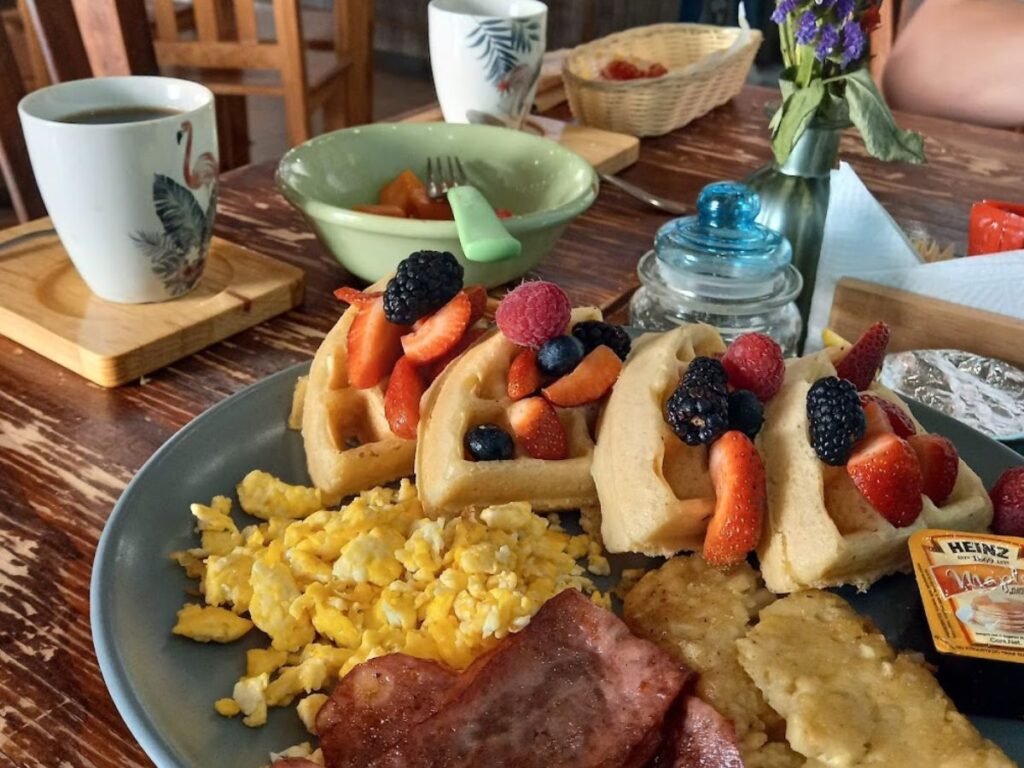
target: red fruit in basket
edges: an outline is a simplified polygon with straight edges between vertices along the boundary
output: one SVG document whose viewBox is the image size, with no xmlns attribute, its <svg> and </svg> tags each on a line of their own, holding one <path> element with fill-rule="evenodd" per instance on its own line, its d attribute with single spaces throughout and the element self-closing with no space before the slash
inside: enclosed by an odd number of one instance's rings
<svg viewBox="0 0 1024 768">
<path fill-rule="evenodd" d="M 878 322 L 871 326 L 858 340 L 836 366 L 838 377 L 851 381 L 858 391 L 866 390 L 874 380 L 883 363 L 890 338 L 890 329 L 884 322 Z"/>
<path fill-rule="evenodd" d="M 916 453 L 906 441 L 889 432 L 864 441 L 855 449 L 847 464 L 847 471 L 858 490 L 871 506 L 896 527 L 904 527 L 914 522 L 921 513 L 923 506 L 922 498 L 923 484 L 921 469 Z"/>
<path fill-rule="evenodd" d="M 1018 466 L 1005 471 L 993 487 L 990 493 L 994 506 L 994 516 L 991 529 L 996 533 L 1004 535 L 1024 536 L 1024 466 Z"/>
<path fill-rule="evenodd" d="M 917 433 L 916 427 L 908 414 L 897 404 L 881 396 L 868 392 L 863 392 L 859 395 L 862 406 L 866 408 L 868 402 L 874 402 L 887 414 L 893 433 L 902 438 L 906 438 Z"/>
<path fill-rule="evenodd" d="M 340 287 L 334 291 L 334 296 L 338 299 L 349 304 L 362 305 L 366 304 L 383 295 L 383 291 L 364 291 L 351 287 Z"/>
<path fill-rule="evenodd" d="M 608 80 L 628 80 L 637 79 L 644 76 L 644 74 L 637 65 L 632 62 L 622 58 L 615 58 L 604 66 L 600 71 L 601 78 Z"/>
<path fill-rule="evenodd" d="M 350 327 L 347 337 L 348 375 L 349 382 L 354 388 L 363 389 L 375 386 L 389 373 L 402 353 L 402 334 L 406 332 L 406 327 L 389 322 L 384 314 L 382 297 L 378 297 L 360 307 L 358 314 Z"/>
<path fill-rule="evenodd" d="M 574 369 L 543 390 L 544 397 L 554 404 L 563 407 L 577 406 L 596 401 L 602 397 L 612 388 L 620 373 L 623 363 L 616 353 L 607 345 L 600 345 L 586 355 Z"/>
<path fill-rule="evenodd" d="M 511 363 L 508 376 L 507 391 L 509 398 L 513 400 L 518 400 L 533 394 L 540 388 L 542 381 L 542 376 L 537 364 L 537 352 L 532 349 L 523 349 L 516 356 Z"/>
<path fill-rule="evenodd" d="M 384 404 L 385 415 L 391 430 L 396 436 L 406 439 L 415 439 L 420 415 L 420 400 L 424 391 L 424 387 L 420 373 L 406 356 L 398 358 L 391 373 L 385 393 Z"/>
<path fill-rule="evenodd" d="M 740 431 L 728 431 L 711 446 L 709 456 L 709 473 L 715 492 L 714 512 L 707 529 L 702 553 L 706 562 L 717 567 L 728 567 L 742 562 L 748 553 L 755 548 L 760 538 L 767 507 L 766 474 L 761 459 L 752 441 Z"/>
<path fill-rule="evenodd" d="M 526 347 L 538 347 L 545 342 L 565 332 L 571 313 L 571 302 L 567 294 L 558 286 L 548 281 L 534 281 L 521 284 L 506 295 L 499 304 L 495 313 L 495 321 L 504 335 L 515 344 Z"/>
<path fill-rule="evenodd" d="M 774 396 L 782 386 L 785 370 L 781 347 L 769 336 L 759 333 L 748 333 L 740 336 L 732 342 L 720 360 L 728 375 L 728 382 L 735 389 L 746 389 L 753 392 L 763 403 Z"/>
<path fill-rule="evenodd" d="M 470 299 L 464 292 L 459 292 L 455 297 L 429 317 L 415 331 L 402 337 L 401 345 L 406 355 L 413 364 L 420 365 L 433 361 L 443 356 L 455 347 L 463 336 L 468 326 L 472 311 Z"/>
<path fill-rule="evenodd" d="M 487 304 L 487 294 L 485 286 L 477 284 L 466 287 L 464 291 L 470 299 L 471 309 L 469 324 L 471 325 L 483 318 L 486 312 Z"/>
<path fill-rule="evenodd" d="M 949 497 L 956 483 L 959 470 L 959 456 L 956 448 L 951 441 L 941 435 L 925 434 L 910 436 L 907 441 L 917 455 L 923 480 L 923 492 L 935 505 L 942 505 Z"/>
<path fill-rule="evenodd" d="M 533 458 L 549 460 L 564 460 L 568 454 L 568 441 L 566 432 L 554 408 L 543 397 L 531 397 L 512 403 L 508 409 L 508 418 L 513 431 L 526 453 Z"/>
<path fill-rule="evenodd" d="M 646 70 L 645 76 L 649 78 L 656 78 L 665 75 L 668 71 L 666 67 L 659 63 L 653 63 Z"/>
</svg>

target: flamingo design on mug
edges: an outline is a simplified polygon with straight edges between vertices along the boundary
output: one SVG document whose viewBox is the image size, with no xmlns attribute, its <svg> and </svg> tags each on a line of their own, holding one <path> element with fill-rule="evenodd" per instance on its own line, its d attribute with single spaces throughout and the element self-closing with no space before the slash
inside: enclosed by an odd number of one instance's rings
<svg viewBox="0 0 1024 768">
<path fill-rule="evenodd" d="M 153 270 L 174 296 L 184 295 L 194 287 L 202 273 L 212 234 L 216 207 L 218 162 L 214 154 L 208 151 L 200 154 L 192 166 L 193 130 L 191 122 L 185 120 L 176 135 L 178 145 L 185 139 L 182 173 L 185 186 L 163 174 L 154 174 L 153 197 L 155 211 L 163 227 L 163 232 L 136 231 L 130 237 L 151 261 Z M 209 188 L 208 203 L 205 212 L 193 191 L 203 190 Z"/>
</svg>

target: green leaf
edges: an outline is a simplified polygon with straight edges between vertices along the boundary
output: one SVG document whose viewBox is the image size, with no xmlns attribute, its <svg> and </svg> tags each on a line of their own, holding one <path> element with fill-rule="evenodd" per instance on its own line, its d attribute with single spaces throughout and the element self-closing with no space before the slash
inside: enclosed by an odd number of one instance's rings
<svg viewBox="0 0 1024 768">
<path fill-rule="evenodd" d="M 850 119 L 861 135 L 868 152 L 874 157 L 884 161 L 899 161 L 922 164 L 926 160 L 923 148 L 923 137 L 917 132 L 900 129 L 896 124 L 892 115 L 866 67 L 849 73 L 846 77 L 846 90 L 845 97 L 849 106 Z"/>
<path fill-rule="evenodd" d="M 168 177 L 157 173 L 154 177 L 153 196 L 155 211 L 163 226 L 165 235 L 184 252 L 200 245 L 206 223 L 206 217 L 192 192 Z"/>
<path fill-rule="evenodd" d="M 820 79 L 814 79 L 807 87 L 794 90 L 784 101 L 780 109 L 782 113 L 773 136 L 772 146 L 777 162 L 781 165 L 785 163 L 797 141 L 821 103 L 825 89 Z"/>
</svg>

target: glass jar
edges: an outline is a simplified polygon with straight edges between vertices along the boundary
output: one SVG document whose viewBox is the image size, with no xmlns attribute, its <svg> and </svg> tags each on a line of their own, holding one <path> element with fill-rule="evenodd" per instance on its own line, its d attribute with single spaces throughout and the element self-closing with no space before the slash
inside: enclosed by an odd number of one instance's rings
<svg viewBox="0 0 1024 768">
<path fill-rule="evenodd" d="M 787 356 L 796 354 L 803 324 L 795 300 L 804 285 L 799 271 L 792 265 L 792 250 L 787 240 L 775 231 L 754 222 L 761 205 L 756 192 L 737 182 L 720 182 L 705 186 L 697 199 L 697 216 L 678 218 L 663 225 L 656 234 L 654 248 L 640 259 L 637 270 L 641 285 L 632 298 L 630 308 L 631 323 L 647 330 L 668 330 L 683 323 L 700 322 L 715 326 L 727 343 L 743 333 L 755 331 L 769 335 L 778 342 Z"/>
</svg>

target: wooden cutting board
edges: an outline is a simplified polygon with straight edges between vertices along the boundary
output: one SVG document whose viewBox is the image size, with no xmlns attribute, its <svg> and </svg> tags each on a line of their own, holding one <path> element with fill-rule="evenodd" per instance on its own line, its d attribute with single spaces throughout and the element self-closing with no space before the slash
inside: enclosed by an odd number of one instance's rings
<svg viewBox="0 0 1024 768">
<path fill-rule="evenodd" d="M 204 274 L 197 288 L 187 295 L 171 301 L 148 304 L 118 304 L 105 301 L 92 294 L 73 267 L 56 234 L 43 235 L 5 248 L 3 244 L 28 233 L 47 231 L 52 225 L 47 218 L 0 232 L 0 334 L 103 386 L 111 387 L 131 381 L 295 306 L 302 302 L 304 279 L 302 270 L 216 237 L 213 241 Z"/>
<path fill-rule="evenodd" d="M 522 129 L 546 137 L 579 154 L 600 173 L 613 174 L 635 163 L 639 156 L 640 141 L 637 137 L 529 114 Z M 443 118 L 440 108 L 434 107 L 402 117 L 402 122 L 441 122 Z"/>
<path fill-rule="evenodd" d="M 856 339 L 869 325 L 882 320 L 890 326 L 892 337 L 889 349 L 894 352 L 912 349 L 958 349 L 989 357 L 997 358 L 1024 367 L 1024 322 L 1019 319 L 853 278 L 843 278 L 837 284 L 828 326 L 847 339 Z"/>
</svg>

